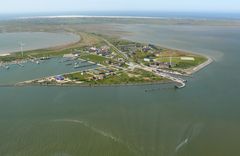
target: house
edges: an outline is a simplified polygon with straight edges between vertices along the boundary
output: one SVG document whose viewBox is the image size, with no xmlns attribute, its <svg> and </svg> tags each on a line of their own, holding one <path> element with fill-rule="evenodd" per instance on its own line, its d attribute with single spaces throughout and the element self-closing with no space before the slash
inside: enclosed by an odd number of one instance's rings
<svg viewBox="0 0 240 156">
<path fill-rule="evenodd" d="M 76 56 L 73 54 L 64 54 L 63 57 L 66 58 L 74 58 Z"/>
<path fill-rule="evenodd" d="M 99 49 L 103 52 L 108 52 L 110 49 L 111 48 L 107 46 L 103 46 Z"/>
<path fill-rule="evenodd" d="M 128 47 L 124 46 L 122 46 L 121 49 L 123 51 L 128 51 L 130 49 Z"/>
<path fill-rule="evenodd" d="M 111 48 L 107 46 L 103 46 L 95 52 L 97 53 L 97 54 L 101 56 L 106 56 L 111 54 L 110 49 Z"/>
<path fill-rule="evenodd" d="M 143 52 L 147 52 L 152 49 L 148 46 L 144 46 L 142 49 Z"/>
<path fill-rule="evenodd" d="M 178 64 L 171 62 L 173 63 L 167 62 L 164 63 L 170 68 L 172 68 L 176 66 Z"/>
<path fill-rule="evenodd" d="M 120 62 L 124 62 L 124 59 L 122 58 L 118 58 L 119 63 Z"/>
<path fill-rule="evenodd" d="M 89 52 L 97 52 L 98 50 L 99 49 L 95 47 L 91 47 L 90 49 L 89 47 Z"/>
<path fill-rule="evenodd" d="M 150 62 L 151 60 L 148 58 L 144 58 L 145 63 L 146 62 Z"/>
<path fill-rule="evenodd" d="M 59 76 L 55 76 L 55 80 L 59 81 L 63 81 L 64 79 L 65 78 L 61 75 L 57 75 Z"/>
<path fill-rule="evenodd" d="M 161 56 L 161 52 L 159 51 L 158 51 L 154 53 L 155 57 L 160 57 Z"/>
<path fill-rule="evenodd" d="M 154 59 L 152 58 L 144 58 L 144 61 L 147 62 L 154 62 Z"/>
<path fill-rule="evenodd" d="M 137 49 L 136 44 L 129 44 L 127 45 L 118 45 L 119 48 L 123 51 L 136 51 Z"/>
<path fill-rule="evenodd" d="M 151 44 L 147 45 L 151 48 L 156 50 L 157 48 L 155 45 Z"/>
</svg>

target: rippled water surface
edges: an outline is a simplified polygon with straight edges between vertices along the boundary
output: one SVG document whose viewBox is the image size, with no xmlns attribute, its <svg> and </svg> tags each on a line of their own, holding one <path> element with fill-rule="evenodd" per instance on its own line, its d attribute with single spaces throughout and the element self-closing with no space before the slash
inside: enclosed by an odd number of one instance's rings
<svg viewBox="0 0 240 156">
<path fill-rule="evenodd" d="M 14 52 L 21 51 L 20 48 L 20 44 L 23 44 L 23 50 L 30 50 L 46 48 L 51 47 L 68 44 L 79 41 L 79 36 L 67 33 L 57 33 L 37 32 L 18 32 L 16 33 L 0 33 L 0 54 L 3 53 Z"/>
<path fill-rule="evenodd" d="M 239 91 L 240 87 L 240 65 L 239 61 L 240 55 L 240 29 L 229 27 L 182 26 L 132 25 L 121 26 L 125 30 L 132 32 L 130 36 L 123 37 L 139 41 L 144 41 L 176 48 L 205 54 L 214 58 L 215 62 L 196 74 L 189 81 L 187 87 L 181 90 L 174 90 L 172 85 L 135 86 L 129 87 L 72 88 L 54 87 L 32 87 L 10 88 L 0 88 L 0 155 L 19 155 L 24 156 L 28 155 L 35 156 L 47 155 L 54 156 L 62 155 L 71 156 L 87 155 L 92 156 L 124 156 L 204 156 L 222 156 L 239 155 L 240 105 Z M 151 92 L 145 92 L 146 89 L 155 89 Z"/>
</svg>

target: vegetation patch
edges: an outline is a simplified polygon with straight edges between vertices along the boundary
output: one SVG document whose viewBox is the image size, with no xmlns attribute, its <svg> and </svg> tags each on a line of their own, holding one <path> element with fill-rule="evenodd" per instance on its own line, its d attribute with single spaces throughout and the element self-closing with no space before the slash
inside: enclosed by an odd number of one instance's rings
<svg viewBox="0 0 240 156">
<path fill-rule="evenodd" d="M 141 69 L 136 69 L 132 71 L 118 71 L 113 74 L 104 76 L 100 79 L 96 79 L 96 76 L 93 74 L 89 74 L 89 72 L 84 72 L 86 73 L 81 72 L 68 75 L 66 75 L 64 76 L 72 80 L 84 82 L 85 84 L 94 85 L 103 85 L 122 84 L 130 84 L 145 83 L 158 82 L 167 81 L 167 80 L 152 73 Z"/>
</svg>

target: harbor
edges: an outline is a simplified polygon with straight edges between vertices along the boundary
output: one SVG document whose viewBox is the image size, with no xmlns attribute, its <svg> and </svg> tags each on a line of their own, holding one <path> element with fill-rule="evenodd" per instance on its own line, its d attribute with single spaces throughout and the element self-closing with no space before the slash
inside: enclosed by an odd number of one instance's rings
<svg viewBox="0 0 240 156">
<path fill-rule="evenodd" d="M 0 80 L 0 84 L 4 85 L 5 84 L 13 84 L 29 80 L 43 78 L 41 77 L 46 77 L 54 75 L 60 75 L 66 73 L 81 71 L 89 69 L 96 68 L 97 66 L 94 62 L 94 64 L 89 62 L 85 60 L 77 60 L 77 61 L 78 66 L 73 65 L 77 62 L 74 60 L 71 60 L 72 65 L 67 65 L 67 62 L 63 62 L 64 58 L 60 57 L 52 57 L 54 58 L 42 59 L 38 59 L 34 58 L 19 62 L 20 61 L 15 61 L 10 63 L 2 64 L 0 66 L 0 73 L 1 75 Z"/>
<path fill-rule="evenodd" d="M 41 50 L 39 55 L 31 55 L 26 62 L 19 61 L 3 64 L 0 68 L 0 83 L 4 83 L 0 89 L 1 100 L 0 105 L 0 155 L 38 156 L 47 155 L 57 156 L 61 155 L 66 156 L 107 156 L 184 156 L 188 155 L 199 156 L 230 156 L 239 153 L 240 128 L 239 121 L 240 117 L 239 92 L 240 85 L 239 56 L 240 47 L 239 43 L 240 37 L 240 29 L 228 20 L 224 26 L 217 26 L 216 21 L 210 22 L 206 20 L 172 20 L 155 21 L 151 24 L 149 20 L 142 19 L 138 21 L 129 19 L 127 21 L 111 19 L 102 21 L 90 18 L 90 23 L 95 22 L 94 24 L 83 24 L 78 22 L 84 22 L 89 19 L 66 20 L 61 18 L 64 23 L 63 27 L 84 29 L 84 25 L 89 30 L 96 28 L 91 32 L 104 32 L 103 25 L 106 32 L 114 33 L 109 27 L 114 27 L 118 35 L 128 36 L 133 41 L 156 45 L 160 44 L 174 48 L 197 52 L 201 54 L 210 56 L 215 62 L 189 77 L 176 73 L 173 68 L 168 69 L 167 64 L 159 64 L 159 70 L 156 62 L 143 62 L 152 60 L 155 55 L 143 56 L 137 54 L 146 54 L 147 47 L 139 45 L 140 51 L 135 54 L 140 63 L 132 64 L 130 60 L 127 65 L 121 66 L 122 70 L 118 73 L 116 68 L 113 72 L 120 75 L 108 80 L 109 71 L 103 67 L 92 67 L 75 68 L 73 67 L 88 65 L 91 61 L 111 67 L 120 66 L 118 62 L 109 62 L 110 55 L 105 58 L 99 54 L 87 55 L 81 60 L 62 58 L 66 51 L 61 51 L 61 57 L 48 56 L 49 51 L 43 54 Z M 79 74 L 73 75 L 73 79 L 79 78 L 77 82 L 82 82 L 82 77 L 100 79 L 105 76 L 109 83 L 118 82 L 133 82 L 129 80 L 144 80 L 142 82 L 157 80 L 161 77 L 173 77 L 174 83 L 167 84 L 151 83 L 147 85 L 137 85 L 125 84 L 120 86 L 110 85 L 99 87 L 73 87 L 79 85 L 60 85 L 72 76 L 65 77 L 64 73 L 75 73 Z M 15 85 L 18 81 L 37 80 L 42 77 L 54 81 L 59 81 L 58 85 Z M 60 28 L 59 23 L 51 23 L 52 20 L 45 20 L 48 22 L 44 28 L 44 22 L 42 18 L 42 24 L 36 23 L 37 30 L 45 30 L 49 27 Z M 129 53 L 136 51 L 136 44 L 121 42 L 117 48 L 130 49 Z M 133 72 L 141 62 L 150 65 L 149 72 Z M 101 49 L 102 45 L 94 46 L 86 44 L 83 52 L 88 51 L 89 48 L 94 47 Z M 174 85 L 181 86 L 186 83 L 184 89 L 175 89 Z M 169 54 L 164 59 L 156 60 L 169 62 Z M 104 79 L 90 82 L 100 82 L 96 85 L 103 84 Z M 108 21 L 118 23 L 108 25 Z M 25 30 L 35 30 L 25 26 Z M 25 25 L 33 24 L 30 20 Z M 178 60 L 173 56 L 173 63 Z M 74 49 L 68 53 L 76 53 Z M 124 54 L 119 53 L 122 59 Z M 83 41 L 91 42 L 85 38 Z M 77 22 L 72 27 L 72 22 Z M 83 49 L 76 48 L 79 52 Z M 15 24 L 13 28 L 18 29 Z M 166 66 L 165 70 L 160 68 Z M 165 56 L 157 52 L 161 56 Z M 92 38 L 88 36 L 93 42 Z"/>
<path fill-rule="evenodd" d="M 152 67 L 148 67 L 143 65 L 141 65 L 142 68 L 147 71 L 153 72 L 157 75 L 161 77 L 165 78 L 177 83 L 178 84 L 180 85 L 175 85 L 176 90 L 177 89 L 181 89 L 187 86 L 186 85 L 187 80 L 185 80 L 179 77 L 180 76 L 188 76 L 189 78 L 189 75 L 187 75 L 176 72 L 172 73 L 175 75 L 171 75 L 172 72 L 171 72 L 164 70 L 157 69 Z M 176 76 L 177 74 L 178 76 L 178 77 Z"/>
</svg>

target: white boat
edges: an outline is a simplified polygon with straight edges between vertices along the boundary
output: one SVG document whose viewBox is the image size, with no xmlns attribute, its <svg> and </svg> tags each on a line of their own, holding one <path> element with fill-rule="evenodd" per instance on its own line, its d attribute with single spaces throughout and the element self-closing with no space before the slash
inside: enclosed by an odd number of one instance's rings
<svg viewBox="0 0 240 156">
<path fill-rule="evenodd" d="M 74 68 L 79 68 L 80 67 L 78 63 L 75 63 L 74 66 Z"/>
</svg>

